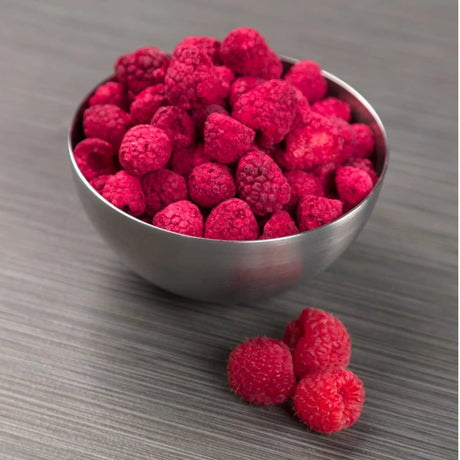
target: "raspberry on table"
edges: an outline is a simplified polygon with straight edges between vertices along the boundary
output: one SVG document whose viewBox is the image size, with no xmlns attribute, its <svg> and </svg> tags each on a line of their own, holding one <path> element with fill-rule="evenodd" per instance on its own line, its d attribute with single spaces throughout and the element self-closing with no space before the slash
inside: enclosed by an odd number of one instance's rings
<svg viewBox="0 0 460 460">
<path fill-rule="evenodd" d="M 111 144 L 98 138 L 87 138 L 77 144 L 74 150 L 74 157 L 79 169 L 85 178 L 90 181 L 96 177 L 102 175 L 112 174 L 116 172 L 116 168 L 113 148 Z"/>
<path fill-rule="evenodd" d="M 205 223 L 204 234 L 205 238 L 225 240 L 255 240 L 258 236 L 259 230 L 257 221 L 248 204 L 237 198 L 231 198 L 219 204 L 212 209 Z"/>
<path fill-rule="evenodd" d="M 247 76 L 242 76 L 244 77 L 239 77 L 234 80 L 230 88 L 229 101 L 230 106 L 233 107 L 237 99 L 243 94 L 261 84 L 267 81 L 263 78 L 259 77 Z"/>
<path fill-rule="evenodd" d="M 236 190 L 235 182 L 229 167 L 217 163 L 207 162 L 193 168 L 188 178 L 188 189 L 191 201 L 204 208 L 211 208 L 219 203 L 235 196 Z"/>
<path fill-rule="evenodd" d="M 365 397 L 365 390 L 362 382 L 352 371 L 340 368 L 321 370 L 305 375 L 295 388 L 293 399 L 294 409 L 297 415 L 310 429 L 322 433 L 334 433 L 350 426 L 358 420 L 363 408 Z"/>
<path fill-rule="evenodd" d="M 219 66 L 221 63 L 220 56 L 219 54 L 221 45 L 220 41 L 213 37 L 201 36 L 188 36 L 178 43 L 176 46 L 194 46 L 202 50 L 209 58 L 214 65 Z"/>
<path fill-rule="evenodd" d="M 285 80 L 297 87 L 302 91 L 310 104 L 312 104 L 325 96 L 327 91 L 327 81 L 322 75 L 320 66 L 316 62 L 304 60 L 294 64 L 285 75 Z"/>
<path fill-rule="evenodd" d="M 349 105 L 345 102 L 337 98 L 333 97 L 328 97 L 316 102 L 311 106 L 311 110 L 324 116 L 328 118 L 335 117 L 340 118 L 347 122 L 349 122 L 351 118 L 351 109 Z"/>
<path fill-rule="evenodd" d="M 212 159 L 204 152 L 204 148 L 203 144 L 198 144 L 198 145 L 180 149 L 176 150 L 172 153 L 171 160 L 171 169 L 175 172 L 181 175 L 186 179 L 194 167 L 198 166 L 204 163 L 210 162 Z"/>
<path fill-rule="evenodd" d="M 305 195 L 300 199 L 297 210 L 297 224 L 301 232 L 313 229 L 329 223 L 340 217 L 343 213 L 343 206 L 341 201 L 312 195 Z"/>
<path fill-rule="evenodd" d="M 372 162 L 367 158 L 349 158 L 344 164 L 344 166 L 350 166 L 356 168 L 361 169 L 367 172 L 371 178 L 374 185 L 377 183 L 379 178 L 375 170 Z"/>
<path fill-rule="evenodd" d="M 98 105 L 104 105 L 106 104 L 115 105 L 121 108 L 125 108 L 125 97 L 122 85 L 119 82 L 109 81 L 97 87 L 93 94 L 90 98 L 88 102 L 89 106 Z"/>
<path fill-rule="evenodd" d="M 190 236 L 201 237 L 203 236 L 203 217 L 198 207 L 194 204 L 187 200 L 182 200 L 171 203 L 156 214 L 155 215 L 152 222 L 155 226 L 174 232 Z"/>
<path fill-rule="evenodd" d="M 230 354 L 227 365 L 227 374 L 230 387 L 236 394 L 249 403 L 262 405 L 282 404 L 292 395 L 296 382 L 293 371 L 291 354 L 288 348 L 282 341 L 265 337 L 256 337 L 239 344 Z"/>
<path fill-rule="evenodd" d="M 121 144 L 119 152 L 119 160 L 122 167 L 131 175 L 140 176 L 164 167 L 168 163 L 171 153 L 171 142 L 166 133 L 162 130 L 153 126 L 141 124 L 133 127 L 126 133 Z"/>
<path fill-rule="evenodd" d="M 276 238 L 293 235 L 299 233 L 298 229 L 293 218 L 292 218 L 288 212 L 284 211 L 277 211 L 272 214 L 265 224 L 263 228 L 263 232 L 260 239 L 267 239 Z"/>
<path fill-rule="evenodd" d="M 355 156 L 361 158 L 367 158 L 371 156 L 373 152 L 375 144 L 375 140 L 374 135 L 372 129 L 368 125 L 360 123 L 352 123 L 351 127 L 354 133 L 356 140 L 356 147 Z"/>
<path fill-rule="evenodd" d="M 348 211 L 361 202 L 373 189 L 373 182 L 369 174 L 365 170 L 356 168 L 349 166 L 343 166 L 337 170 L 335 179 L 338 193 L 340 200 L 343 202 L 345 211 Z"/>
<path fill-rule="evenodd" d="M 285 207 L 292 210 L 297 204 L 300 198 L 306 195 L 324 196 L 324 191 L 321 182 L 314 174 L 298 170 L 292 170 L 294 171 L 289 171 L 284 174 L 291 188 L 291 198 Z"/>
<path fill-rule="evenodd" d="M 133 124 L 149 124 L 152 118 L 159 108 L 167 103 L 164 84 L 159 84 L 148 87 L 135 96 L 134 100 L 130 106 L 130 113 Z"/>
<path fill-rule="evenodd" d="M 89 181 L 90 185 L 100 194 L 102 195 L 102 192 L 104 187 L 108 180 L 111 176 L 111 174 L 104 174 L 95 177 Z"/>
</svg>

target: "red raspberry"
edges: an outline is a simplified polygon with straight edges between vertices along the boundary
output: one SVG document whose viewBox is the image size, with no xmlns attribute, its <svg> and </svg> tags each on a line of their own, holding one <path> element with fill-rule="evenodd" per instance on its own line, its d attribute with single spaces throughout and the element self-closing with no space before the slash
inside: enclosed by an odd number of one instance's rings
<svg viewBox="0 0 460 460">
<path fill-rule="evenodd" d="M 324 196 L 324 191 L 320 181 L 314 174 L 298 170 L 293 171 L 289 171 L 284 174 L 291 188 L 291 199 L 286 205 L 287 208 L 291 209 L 296 206 L 300 198 L 305 195 Z"/>
<path fill-rule="evenodd" d="M 372 163 L 369 159 L 365 158 L 351 158 L 345 162 L 343 166 L 350 166 L 356 168 L 361 169 L 367 172 L 371 178 L 374 185 L 376 184 L 379 178 L 376 172 Z"/>
<path fill-rule="evenodd" d="M 186 148 L 175 150 L 172 155 L 171 160 L 171 169 L 175 172 L 187 178 L 193 168 L 207 162 L 211 161 L 211 159 L 204 151 L 204 147 L 201 143 L 196 146 L 193 146 Z"/>
<path fill-rule="evenodd" d="M 111 105 L 115 105 L 121 108 L 125 106 L 124 94 L 122 85 L 117 82 L 109 81 L 99 86 L 92 95 L 89 100 L 89 106 L 110 104 Z"/>
<path fill-rule="evenodd" d="M 198 207 L 194 204 L 186 200 L 182 200 L 170 204 L 156 214 L 153 219 L 153 225 L 174 232 L 190 236 L 201 237 L 203 236 L 203 217 Z"/>
<path fill-rule="evenodd" d="M 144 193 L 146 201 L 146 213 L 150 216 L 152 216 L 166 206 L 174 202 L 188 199 L 187 198 L 187 186 L 184 178 L 180 175 L 167 169 L 162 168 L 147 174 L 141 178 L 141 183 Z"/>
<path fill-rule="evenodd" d="M 117 60 L 115 66 L 115 72 L 118 80 L 127 90 L 130 99 L 148 87 L 163 82 L 164 74 L 164 68 L 168 65 L 170 58 L 168 54 L 154 47 L 145 47 L 121 56 Z"/>
<path fill-rule="evenodd" d="M 202 133 L 203 131 L 205 122 L 209 116 L 213 113 L 218 113 L 226 115 L 229 115 L 226 109 L 220 105 L 216 104 L 209 105 L 202 105 L 194 108 L 191 112 L 191 116 L 195 123 L 197 130 Z"/>
<path fill-rule="evenodd" d="M 111 176 L 110 174 L 103 174 L 105 175 L 101 175 L 94 178 L 89 181 L 90 185 L 100 194 L 102 194 L 102 191 L 107 181 Z"/>
<path fill-rule="evenodd" d="M 336 173 L 336 185 L 340 200 L 343 202 L 345 211 L 349 210 L 359 203 L 372 191 L 373 185 L 372 179 L 366 171 L 362 169 L 354 168 L 350 166 L 343 166 L 338 169 Z"/>
<path fill-rule="evenodd" d="M 261 84 L 267 80 L 259 77 L 246 76 L 242 77 L 236 78 L 233 82 L 231 86 L 229 97 L 229 103 L 232 108 L 237 99 L 243 94 Z"/>
<path fill-rule="evenodd" d="M 329 162 L 318 166 L 313 170 L 314 175 L 318 178 L 321 184 L 326 196 L 328 196 L 335 193 L 336 189 L 335 188 L 335 175 L 337 167 L 336 163 Z"/>
<path fill-rule="evenodd" d="M 285 403 L 292 394 L 296 383 L 293 371 L 291 355 L 288 348 L 282 341 L 265 337 L 256 337 L 238 345 L 230 354 L 227 365 L 228 382 L 232 390 L 244 400 L 253 404 L 266 405 Z"/>
<path fill-rule="evenodd" d="M 274 144 L 281 142 L 291 128 L 295 117 L 298 102 L 295 91 L 289 83 L 279 80 L 270 80 L 248 91 L 240 96 L 236 101 L 233 108 L 232 116 L 242 123 L 254 129 L 258 130 Z"/>
<path fill-rule="evenodd" d="M 373 152 L 375 144 L 375 141 L 373 132 L 369 126 L 364 124 L 356 123 L 351 125 L 356 138 L 356 149 L 355 156 L 362 158 L 366 158 L 370 157 Z"/>
<path fill-rule="evenodd" d="M 214 68 L 214 69 L 220 82 L 221 90 L 219 94 L 221 99 L 225 99 L 229 96 L 232 83 L 235 78 L 234 74 L 228 67 L 224 66 L 218 66 Z"/>
<path fill-rule="evenodd" d="M 205 227 L 204 234 L 205 238 L 225 240 L 253 240 L 257 239 L 259 230 L 257 221 L 247 203 L 237 198 L 232 198 L 219 204 L 212 209 L 205 223 Z"/>
<path fill-rule="evenodd" d="M 220 113 L 213 113 L 207 117 L 204 127 L 204 145 L 205 153 L 215 160 L 221 163 L 228 164 L 235 162 L 253 146 L 255 135 L 254 131 L 231 117 Z"/>
<path fill-rule="evenodd" d="M 291 67 L 285 76 L 285 80 L 293 84 L 301 90 L 310 104 L 311 104 L 321 99 L 326 95 L 327 89 L 327 80 L 322 76 L 320 67 L 315 61 L 299 61 Z"/>
<path fill-rule="evenodd" d="M 109 142 L 117 152 L 124 135 L 130 126 L 130 116 L 120 108 L 114 105 L 106 104 L 104 105 L 97 105 L 87 108 L 83 115 L 83 125 L 85 136 L 98 138 Z"/>
<path fill-rule="evenodd" d="M 146 205 L 144 196 L 139 178 L 130 175 L 125 171 L 120 171 L 114 175 L 109 177 L 102 191 L 102 196 L 116 207 L 134 216 L 140 216 L 144 213 Z"/>
<path fill-rule="evenodd" d="M 311 107 L 313 111 L 328 118 L 337 117 L 349 122 L 351 117 L 351 110 L 349 105 L 345 102 L 337 98 L 333 97 L 328 97 L 314 103 Z"/>
<path fill-rule="evenodd" d="M 167 134 L 171 141 L 173 150 L 191 146 L 195 144 L 195 123 L 185 110 L 179 107 L 171 106 L 166 106 L 158 109 L 151 121 L 151 125 L 163 130 Z"/>
<path fill-rule="evenodd" d="M 294 347 L 293 356 L 294 371 L 297 378 L 301 378 L 306 374 L 314 371 L 318 369 L 324 369 L 334 367 L 347 366 L 349 362 L 351 354 L 351 340 L 345 327 L 340 321 L 331 314 L 320 309 L 310 307 L 303 310 L 298 320 L 298 327 L 303 330 L 303 334 L 298 340 Z"/>
<path fill-rule="evenodd" d="M 313 229 L 334 221 L 342 215 L 343 211 L 342 201 L 310 195 L 304 195 L 299 202 L 297 212 L 297 223 L 300 231 L 305 231 Z"/>
<path fill-rule="evenodd" d="M 297 343 L 304 334 L 304 330 L 298 319 L 294 319 L 287 324 L 283 340 L 292 352 L 293 353 L 297 344 Z"/>
<path fill-rule="evenodd" d="M 130 129 L 123 138 L 119 153 L 119 160 L 122 167 L 129 173 L 136 176 L 140 176 L 164 167 L 168 163 L 171 153 L 171 141 L 165 132 L 158 128 L 148 125 L 137 125 Z"/>
<path fill-rule="evenodd" d="M 214 65 L 220 65 L 221 62 L 219 54 L 221 45 L 220 41 L 215 38 L 211 37 L 201 36 L 190 36 L 185 38 L 176 45 L 179 46 L 194 46 L 202 50 L 209 58 Z"/>
<path fill-rule="evenodd" d="M 294 221 L 287 211 L 277 211 L 268 219 L 264 226 L 263 233 L 260 239 L 267 239 L 276 238 L 293 235 L 298 233 L 298 229 Z"/>
<path fill-rule="evenodd" d="M 241 158 L 238 164 L 236 174 L 236 183 L 239 196 L 248 203 L 254 213 L 261 216 L 282 209 L 283 205 L 289 202 L 291 193 L 289 184 L 287 180 L 283 175 L 281 170 L 271 158 L 263 152 L 254 151 L 247 154 Z"/>
<path fill-rule="evenodd" d="M 154 115 L 159 108 L 167 103 L 164 84 L 158 84 L 147 88 L 139 93 L 131 104 L 130 109 L 131 117 L 133 124 L 149 124 Z"/>
<path fill-rule="evenodd" d="M 263 78 L 268 80 L 273 79 L 280 79 L 282 75 L 283 71 L 283 65 L 280 58 L 274 51 L 270 49 L 266 58 L 266 62 L 265 67 L 263 67 L 259 73 L 259 76 Z"/>
<path fill-rule="evenodd" d="M 87 138 L 77 144 L 74 150 L 74 157 L 78 167 L 85 178 L 89 181 L 97 176 L 115 173 L 116 169 L 114 158 L 114 152 L 111 144 L 100 139 L 94 138 Z"/>
<path fill-rule="evenodd" d="M 335 125 L 338 131 L 339 135 L 343 140 L 343 146 L 339 156 L 339 163 L 342 163 L 346 161 L 355 154 L 356 148 L 356 137 L 352 128 L 351 125 L 341 118 L 335 117 L 329 118 Z"/>
<path fill-rule="evenodd" d="M 302 128 L 307 125 L 310 121 L 311 117 L 311 109 L 308 101 L 300 89 L 292 85 L 295 91 L 298 104 L 295 118 L 294 123 L 292 128 L 293 130 L 297 129 Z"/>
<path fill-rule="evenodd" d="M 188 188 L 191 200 L 203 208 L 209 208 L 213 207 L 219 203 L 235 196 L 236 188 L 232 174 L 229 168 L 224 165 L 209 162 L 197 166 L 193 169 L 188 177 Z"/>
</svg>

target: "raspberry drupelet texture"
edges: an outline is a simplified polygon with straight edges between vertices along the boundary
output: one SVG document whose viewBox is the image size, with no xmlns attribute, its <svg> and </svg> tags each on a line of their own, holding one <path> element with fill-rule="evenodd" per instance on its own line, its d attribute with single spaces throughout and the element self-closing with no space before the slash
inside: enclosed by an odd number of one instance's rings
<svg viewBox="0 0 460 460">
<path fill-rule="evenodd" d="M 214 69 L 218 77 L 220 82 L 221 88 L 219 95 L 224 104 L 224 100 L 229 96 L 232 83 L 234 81 L 235 77 L 234 73 L 226 66 L 216 66 Z"/>
<path fill-rule="evenodd" d="M 140 216 L 144 213 L 146 205 L 145 199 L 139 178 L 134 176 L 129 175 L 126 171 L 120 171 L 109 177 L 102 191 L 102 196 L 116 207 L 136 217 Z"/>
<path fill-rule="evenodd" d="M 185 179 L 180 175 L 168 169 L 162 168 L 145 175 L 140 179 L 146 202 L 146 214 L 152 216 L 166 206 L 174 202 L 187 199 L 187 187 Z"/>
<path fill-rule="evenodd" d="M 203 217 L 198 207 L 194 204 L 187 200 L 182 200 L 170 204 L 156 214 L 153 219 L 153 225 L 174 232 L 190 236 L 201 237 L 203 236 Z"/>
<path fill-rule="evenodd" d="M 104 174 L 96 177 L 95 177 L 89 181 L 90 185 L 100 194 L 102 195 L 102 192 L 104 187 L 108 180 L 111 176 L 111 174 Z"/>
<path fill-rule="evenodd" d="M 246 76 L 236 78 L 233 82 L 231 86 L 229 97 L 229 103 L 231 107 L 233 107 L 237 99 L 243 94 L 261 84 L 265 82 L 266 80 L 262 78 L 258 77 Z"/>
<path fill-rule="evenodd" d="M 338 193 L 340 200 L 343 202 L 345 211 L 349 210 L 361 202 L 372 190 L 373 186 L 373 182 L 369 174 L 365 170 L 356 168 L 349 166 L 343 166 L 337 170 L 335 179 Z"/>
<path fill-rule="evenodd" d="M 235 182 L 232 175 L 231 171 L 227 166 L 220 164 L 208 162 L 195 167 L 188 177 L 188 189 L 191 200 L 203 208 L 211 208 L 219 203 L 235 196 L 236 190 Z"/>
<path fill-rule="evenodd" d="M 175 46 L 194 46 L 200 49 L 208 56 L 212 63 L 217 66 L 221 64 L 220 56 L 219 54 L 221 45 L 220 41 L 213 37 L 201 36 L 190 36 L 185 38 Z"/>
<path fill-rule="evenodd" d="M 94 137 L 111 143 L 116 153 L 126 132 L 130 126 L 131 121 L 129 115 L 117 106 L 108 104 L 91 106 L 83 113 L 83 125 L 84 133 L 87 138 Z"/>
<path fill-rule="evenodd" d="M 330 119 L 336 127 L 339 135 L 343 141 L 343 145 L 339 155 L 339 163 L 342 163 L 346 161 L 354 155 L 356 150 L 356 137 L 352 128 L 350 124 L 345 121 L 344 119 L 336 117 L 331 117 Z"/>
<path fill-rule="evenodd" d="M 237 198 L 232 198 L 219 204 L 212 209 L 205 223 L 204 238 L 227 240 L 255 240 L 258 236 L 259 230 L 257 221 L 248 204 Z"/>
<path fill-rule="evenodd" d="M 313 229 L 334 221 L 343 214 L 343 206 L 341 201 L 312 195 L 305 195 L 300 199 L 297 210 L 297 224 L 300 231 L 305 231 Z"/>
<path fill-rule="evenodd" d="M 374 185 L 376 184 L 379 178 L 375 170 L 372 162 L 367 158 L 351 158 L 345 162 L 343 166 L 350 166 L 356 168 L 361 169 L 367 172 L 371 178 Z"/>
<path fill-rule="evenodd" d="M 289 183 L 278 166 L 269 156 L 262 152 L 258 151 L 252 151 L 243 156 L 238 163 L 236 174 L 236 180 L 238 196 L 247 202 L 256 215 L 262 216 L 275 211 L 281 210 L 285 204 L 289 202 L 291 194 Z"/>
<path fill-rule="evenodd" d="M 296 383 L 293 371 L 291 354 L 288 348 L 282 341 L 265 337 L 255 337 L 237 346 L 230 354 L 227 365 L 227 372 L 229 385 L 236 394 L 249 403 L 263 405 L 281 404 L 288 400 L 292 394 Z"/>
<path fill-rule="evenodd" d="M 299 232 L 294 220 L 287 211 L 277 211 L 271 215 L 271 216 L 264 225 L 263 232 L 260 239 L 265 239 L 276 238 L 293 235 Z"/>
<path fill-rule="evenodd" d="M 163 84 L 158 84 L 153 86 L 148 87 L 139 93 L 131 104 L 130 109 L 130 113 L 133 124 L 149 124 L 156 111 L 162 106 L 167 104 L 167 101 L 165 92 L 165 88 Z"/>
<path fill-rule="evenodd" d="M 293 353 L 298 342 L 304 333 L 304 329 L 300 323 L 298 317 L 287 324 L 283 338 L 283 342 L 288 346 L 292 353 Z"/>
<path fill-rule="evenodd" d="M 151 120 L 151 125 L 163 130 L 167 134 L 171 141 L 173 150 L 191 146 L 195 144 L 195 123 L 188 113 L 183 108 L 172 106 L 166 106 L 158 109 Z"/>
<path fill-rule="evenodd" d="M 215 160 L 221 163 L 228 164 L 233 163 L 238 160 L 241 156 L 252 148 L 255 137 L 254 131 L 238 121 L 227 115 L 217 113 L 213 113 L 207 117 L 204 127 L 204 145 L 205 153 Z"/>
<path fill-rule="evenodd" d="M 180 149 L 174 151 L 171 158 L 171 169 L 175 172 L 181 175 L 185 178 L 187 178 L 193 168 L 207 162 L 211 162 L 211 158 L 204 152 L 204 148 L 203 144 L 198 144 L 198 145 Z"/>
<path fill-rule="evenodd" d="M 283 66 L 280 58 L 271 48 L 268 52 L 266 59 L 266 64 L 261 70 L 258 75 L 263 78 L 267 80 L 274 79 L 280 79 L 282 75 L 283 70 Z"/>
<path fill-rule="evenodd" d="M 373 152 L 375 144 L 375 140 L 374 135 L 372 129 L 368 125 L 360 123 L 355 123 L 351 125 L 351 127 L 354 133 L 356 140 L 356 147 L 355 156 L 361 158 L 367 158 L 371 156 Z"/>
<path fill-rule="evenodd" d="M 111 144 L 98 138 L 87 138 L 77 144 L 74 150 L 74 157 L 78 167 L 85 178 L 89 181 L 96 177 L 101 175 L 112 174 L 116 172 L 116 167 L 114 159 L 114 152 Z"/>
<path fill-rule="evenodd" d="M 194 108 L 191 112 L 191 116 L 195 123 L 197 131 L 202 134 L 204 129 L 204 124 L 208 117 L 213 113 L 218 113 L 226 115 L 229 115 L 227 110 L 219 104 L 211 104 L 209 105 L 202 105 Z"/>
<path fill-rule="evenodd" d="M 259 131 L 273 144 L 281 142 L 291 128 L 295 117 L 298 102 L 295 91 L 289 83 L 279 80 L 270 80 L 242 94 L 236 101 L 233 108 L 232 116 L 242 123 L 251 128 Z"/>
<path fill-rule="evenodd" d="M 350 426 L 358 420 L 363 408 L 365 397 L 365 390 L 362 382 L 354 373 L 349 370 L 341 368 L 337 368 L 324 371 L 320 370 L 305 376 L 297 385 L 294 392 L 293 401 L 294 409 L 297 415 L 310 429 L 322 433 L 334 433 Z"/>
<path fill-rule="evenodd" d="M 311 105 L 325 96 L 327 91 L 327 82 L 321 73 L 321 67 L 316 62 L 303 60 L 305 61 L 300 61 L 293 65 L 285 75 L 285 80 L 293 84 L 301 90 Z"/>
<path fill-rule="evenodd" d="M 324 196 L 324 191 L 320 181 L 314 174 L 298 170 L 292 170 L 294 171 L 289 171 L 284 174 L 291 188 L 291 198 L 285 206 L 289 209 L 295 208 L 300 198 L 306 195 Z"/>
<path fill-rule="evenodd" d="M 122 85 L 117 82 L 109 81 L 99 86 L 89 100 L 89 106 L 109 104 L 124 108 L 125 104 L 125 99 Z"/>
<path fill-rule="evenodd" d="M 140 176 L 164 167 L 168 163 L 171 153 L 171 141 L 164 131 L 150 125 L 137 125 L 130 129 L 124 137 L 119 150 L 119 160 L 122 167 L 131 175 Z"/>
<path fill-rule="evenodd" d="M 349 122 L 351 117 L 351 110 L 349 105 L 345 102 L 337 98 L 333 97 L 328 97 L 316 102 L 311 106 L 311 110 L 324 116 L 329 118 L 333 117 L 337 117 Z"/>
</svg>

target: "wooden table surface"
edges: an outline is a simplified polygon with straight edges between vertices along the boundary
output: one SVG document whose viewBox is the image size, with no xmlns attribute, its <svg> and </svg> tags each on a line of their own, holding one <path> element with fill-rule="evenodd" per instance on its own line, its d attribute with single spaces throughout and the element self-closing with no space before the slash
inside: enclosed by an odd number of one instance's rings
<svg viewBox="0 0 460 460">
<path fill-rule="evenodd" d="M 289 1 L 209 0 L 51 1 L 1 0 L 0 5 L 1 158 L 0 189 L 0 459 L 457 459 L 457 6 L 455 1 Z M 314 60 L 361 91 L 379 112 L 387 129 L 391 151 L 390 166 L 379 202 L 365 229 L 339 261 L 313 281 L 268 300 L 221 306 L 189 301 L 161 292 L 125 268 L 91 226 L 75 194 L 66 149 L 66 136 L 73 111 L 84 94 L 111 71 L 116 55 L 150 44 L 169 51 L 184 35 L 205 34 L 223 38 L 230 29 L 245 24 L 259 29 L 278 53 Z M 255 335 L 282 336 L 285 324 L 309 304 L 334 312 L 348 327 L 354 341 L 351 368 L 362 378 L 368 395 L 362 417 L 352 428 L 331 436 L 311 433 L 282 407 L 254 408 L 240 401 L 228 390 L 224 366 L 229 352 L 238 342 Z"/>
</svg>

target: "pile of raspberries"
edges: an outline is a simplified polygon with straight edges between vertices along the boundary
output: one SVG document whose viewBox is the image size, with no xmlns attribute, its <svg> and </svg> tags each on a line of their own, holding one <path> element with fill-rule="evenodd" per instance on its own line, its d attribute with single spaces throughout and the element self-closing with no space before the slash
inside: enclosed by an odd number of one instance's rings
<svg viewBox="0 0 460 460">
<path fill-rule="evenodd" d="M 74 157 L 79 169 L 95 190 L 116 207 L 154 226 L 190 236 L 224 240 L 250 240 L 282 237 L 310 230 L 333 221 L 362 201 L 371 191 L 378 179 L 371 158 L 374 148 L 374 134 L 368 125 L 351 122 L 351 111 L 347 103 L 327 95 L 327 83 L 318 64 L 312 61 L 298 61 L 284 74 L 281 59 L 267 44 L 263 36 L 254 29 L 241 27 L 230 32 L 222 42 L 212 37 L 188 36 L 176 46 L 171 56 L 155 47 L 145 47 L 119 57 L 115 64 L 115 77 L 96 88 L 83 115 L 84 139 L 74 147 Z"/>
<path fill-rule="evenodd" d="M 347 369 L 351 355 L 351 343 L 349 335 L 343 324 L 331 314 L 320 309 L 309 307 L 303 310 L 298 318 L 287 324 L 283 341 L 266 337 L 256 337 L 239 344 L 230 354 L 227 365 L 228 382 L 235 394 L 251 404 L 265 405 L 282 404 L 292 398 L 294 414 L 312 430 L 323 433 L 333 433 L 348 427 L 357 421 L 362 411 L 365 397 L 364 387 L 360 379 L 351 371 Z"/>
</svg>

